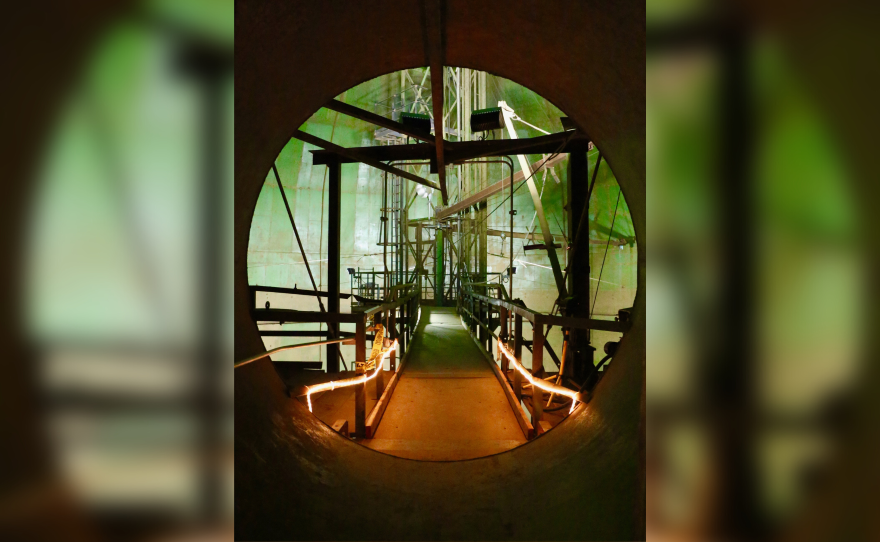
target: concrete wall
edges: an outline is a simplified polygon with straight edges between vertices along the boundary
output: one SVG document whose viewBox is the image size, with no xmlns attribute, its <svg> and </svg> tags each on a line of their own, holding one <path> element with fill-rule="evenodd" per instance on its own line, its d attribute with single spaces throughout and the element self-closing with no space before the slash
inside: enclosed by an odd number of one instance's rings
<svg viewBox="0 0 880 542">
<path fill-rule="evenodd" d="M 567 112 L 596 142 L 617 175 L 631 210 L 638 244 L 639 269 L 633 328 L 623 340 L 617 358 L 590 404 L 538 440 L 503 454 L 465 462 L 427 463 L 400 459 L 369 451 L 337 435 L 283 395 L 283 386 L 268 362 L 251 364 L 236 372 L 236 534 L 238 538 L 431 539 L 585 539 L 626 540 L 644 537 L 644 486 L 639 471 L 645 351 L 644 238 L 645 198 L 644 5 L 633 2 L 601 3 L 542 2 L 540 8 L 504 2 L 447 1 L 445 5 L 446 63 L 490 71 L 525 84 Z M 289 139 L 290 133 L 328 98 L 382 73 L 426 64 L 420 8 L 408 2 L 281 3 L 237 5 L 236 50 L 236 227 L 235 232 L 236 360 L 264 349 L 247 309 L 247 247 L 251 217 L 269 165 Z M 396 35 L 395 48 L 389 48 L 376 36 Z"/>
</svg>

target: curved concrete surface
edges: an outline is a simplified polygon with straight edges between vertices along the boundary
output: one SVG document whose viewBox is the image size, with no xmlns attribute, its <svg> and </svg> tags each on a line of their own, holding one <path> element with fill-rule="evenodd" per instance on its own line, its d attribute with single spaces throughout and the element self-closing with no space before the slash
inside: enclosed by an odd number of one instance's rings
<svg viewBox="0 0 880 542">
<path fill-rule="evenodd" d="M 454 307 L 423 307 L 418 332 L 411 346 L 405 366 L 374 438 L 361 442 L 365 447 L 395 456 L 421 460 L 444 461 L 478 458 L 506 451 L 527 442 L 499 382 L 484 355 L 464 327 Z"/>
<path fill-rule="evenodd" d="M 543 437 L 508 452 L 474 460 L 438 463 L 409 460 L 378 453 L 341 438 L 283 393 L 283 385 L 267 360 L 235 371 L 236 539 L 568 539 L 623 540 L 644 538 L 644 493 L 643 462 L 645 330 L 645 6 L 641 2 L 548 1 L 537 3 L 447 0 L 445 6 L 445 64 L 489 71 L 529 87 L 560 107 L 593 139 L 614 170 L 632 213 L 639 251 L 639 292 L 635 301 L 633 328 L 622 340 L 617 357 L 597 389 L 593 401 Z M 265 349 L 248 312 L 246 256 L 250 224 L 259 191 L 271 163 L 296 128 L 326 100 L 359 83 L 394 70 L 427 65 L 420 2 L 388 1 L 364 2 L 298 1 L 236 4 L 235 271 L 235 355 L 238 360 Z M 393 44 L 381 38 L 394 35 Z"/>
</svg>

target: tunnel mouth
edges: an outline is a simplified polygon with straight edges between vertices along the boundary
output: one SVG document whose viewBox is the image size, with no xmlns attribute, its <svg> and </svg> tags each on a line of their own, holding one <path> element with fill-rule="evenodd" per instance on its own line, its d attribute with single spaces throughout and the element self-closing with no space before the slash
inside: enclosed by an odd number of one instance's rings
<svg viewBox="0 0 880 542">
<path fill-rule="evenodd" d="M 387 297 L 394 285 L 418 278 L 421 304 L 429 319 L 416 325 L 413 348 L 427 335 L 463 328 L 467 332 L 454 341 L 479 352 L 478 365 L 418 374 L 408 351 L 401 361 L 409 372 L 395 375 L 386 356 L 382 373 L 365 383 L 368 414 L 382 400 L 376 381 L 425 381 L 424 390 L 409 390 L 411 404 L 420 393 L 442 398 L 445 392 L 430 389 L 445 379 L 458 381 L 457 390 L 487 379 L 498 407 L 517 410 L 531 421 L 530 395 L 524 393 L 517 408 L 505 401 L 502 380 L 493 375 L 501 366 L 497 337 L 490 339 L 492 356 L 481 347 L 459 312 L 435 311 L 438 284 L 455 284 L 456 276 L 449 264 L 438 275 L 436 255 L 419 247 L 420 264 L 406 248 L 436 241 L 436 231 L 449 231 L 440 224 L 419 228 L 420 242 L 401 241 L 403 205 L 408 231 L 411 221 L 428 219 L 441 208 L 441 191 L 388 175 L 363 163 L 342 166 L 341 182 L 343 214 L 342 241 L 350 250 L 341 250 L 341 293 L 350 295 L 349 312 L 356 313 Z M 308 311 L 325 310 L 313 292 L 328 290 L 327 213 L 327 172 L 319 146 L 294 137 L 282 149 L 268 173 L 252 216 L 248 249 L 248 281 L 256 308 Z M 514 216 L 512 236 L 508 217 L 509 189 L 504 189 L 468 211 L 469 221 L 486 223 L 486 241 L 462 228 L 446 236 L 472 237 L 486 252 L 485 262 L 469 252 L 475 276 L 505 288 L 518 287 L 509 301 L 546 313 L 555 309 L 553 279 L 525 179 L 534 181 L 548 216 L 553 241 L 566 263 L 572 246 L 566 153 L 549 152 L 511 161 L 516 174 L 527 164 L 535 173 L 514 179 L 514 207 L 523 213 Z M 578 130 L 556 106 L 527 88 L 486 72 L 445 67 L 445 108 L 444 137 L 450 146 L 460 141 L 532 138 Z M 601 272 L 589 278 L 592 306 L 589 314 L 598 320 L 627 320 L 637 289 L 637 248 L 631 215 L 613 173 L 591 142 L 585 163 L 595 188 L 587 215 L 590 261 L 601 258 Z M 272 365 L 286 385 L 290 396 L 343 438 L 341 421 L 356 425 L 341 396 L 355 395 L 351 386 L 308 394 L 317 385 L 354 378 L 355 346 L 344 344 L 339 346 L 344 371 L 328 373 L 326 345 L 312 346 L 272 355 Z M 462 461 L 504 453 L 557 426 L 581 408 L 559 404 L 551 399 L 541 414 L 551 420 L 527 435 L 513 418 L 501 431 L 510 438 L 488 438 L 494 447 L 451 451 L 426 428 L 403 439 L 381 438 L 393 421 L 388 401 L 384 420 L 371 438 L 348 437 L 359 444 L 384 454 L 419 461 Z M 384 74 L 341 93 L 335 100 L 399 122 L 434 130 L 429 69 L 419 68 Z M 297 130 L 345 148 L 411 145 L 418 140 L 326 107 L 317 111 Z M 505 165 L 456 162 L 448 170 L 450 206 L 507 177 Z M 329 334 L 325 324 L 313 338 L 307 338 L 309 325 L 265 321 L 257 325 L 267 351 L 291 344 L 319 342 Z M 597 331 L 592 387 L 610 365 L 622 333 Z M 383 162 L 435 182 L 431 161 L 408 160 Z M 557 347 L 551 357 L 545 355 L 543 367 L 559 372 L 558 354 L 564 355 L 560 330 L 550 331 L 545 341 Z M 430 441 L 406 450 L 375 445 L 382 440 Z M 493 129 L 475 134 L 481 115 L 498 115 L 501 120 Z M 564 374 L 554 380 L 564 387 L 576 389 L 578 382 Z M 406 386 L 393 389 L 398 401 L 407 393 Z M 527 367 L 532 357 L 527 347 L 521 358 Z M 340 323 L 340 334 L 353 332 Z M 392 225 L 398 221 L 396 240 Z"/>
</svg>

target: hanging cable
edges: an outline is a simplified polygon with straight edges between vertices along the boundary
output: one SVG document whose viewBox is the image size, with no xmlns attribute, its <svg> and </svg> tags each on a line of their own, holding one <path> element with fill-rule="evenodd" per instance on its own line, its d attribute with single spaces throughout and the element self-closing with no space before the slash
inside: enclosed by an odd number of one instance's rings
<svg viewBox="0 0 880 542">
<path fill-rule="evenodd" d="M 592 318 L 593 313 L 598 295 L 598 292 L 601 285 L 601 277 L 603 272 L 608 250 L 611 240 L 611 236 L 610 233 L 607 241 L 599 276 L 596 291 L 590 313 L 590 318 Z M 612 233 L 615 224 L 620 198 L 622 191 L 619 190 L 616 204 L 610 230 Z"/>
<path fill-rule="evenodd" d="M 275 163 L 273 162 L 272 169 L 274 173 L 278 187 L 282 197 L 292 227 L 305 265 L 314 291 L 318 292 L 319 290 L 314 278 L 301 241 L 282 183 Z M 325 314 L 326 310 L 319 295 L 317 298 L 321 312 Z M 339 354 L 343 364 L 347 372 L 347 367 L 340 351 Z M 328 329 L 333 330 L 332 324 L 328 324 Z"/>
</svg>

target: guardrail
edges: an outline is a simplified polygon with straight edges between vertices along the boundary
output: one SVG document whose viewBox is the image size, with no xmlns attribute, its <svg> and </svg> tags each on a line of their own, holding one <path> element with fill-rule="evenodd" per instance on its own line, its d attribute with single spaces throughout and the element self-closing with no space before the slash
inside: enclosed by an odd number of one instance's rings
<svg viewBox="0 0 880 542">
<path fill-rule="evenodd" d="M 271 350 L 236 363 L 236 369 L 280 351 L 324 344 L 354 344 L 356 351 L 354 364 L 357 375 L 354 379 L 331 381 L 314 386 L 304 386 L 291 394 L 298 396 L 306 396 L 311 411 L 311 393 L 337 387 L 355 385 L 355 436 L 362 438 L 371 438 L 377 429 L 406 359 L 409 346 L 417 327 L 420 315 L 420 291 L 417 283 L 399 285 L 390 289 L 388 297 L 383 303 L 362 312 L 352 313 L 331 313 L 268 308 L 256 309 L 256 292 L 264 290 L 285 293 L 282 288 L 251 286 L 252 305 L 251 314 L 255 322 L 307 323 L 335 325 L 329 332 L 313 331 L 306 332 L 316 335 L 324 333 L 337 334 L 339 324 L 355 324 L 355 332 L 342 337 L 329 337 L 327 341 L 286 346 Z M 364 377 L 367 347 L 367 331 L 377 324 L 381 324 L 388 332 L 384 349 L 376 371 L 368 377 Z M 377 403 L 368 417 L 365 408 L 366 382 L 376 378 Z M 394 374 L 386 386 L 381 368 L 385 359 L 390 359 L 390 367 Z M 399 352 L 401 359 L 399 367 L 396 360 Z M 322 295 L 313 291 L 310 295 Z"/>
<path fill-rule="evenodd" d="M 566 317 L 544 314 L 531 310 L 502 297 L 504 288 L 496 288 L 498 299 L 476 293 L 465 283 L 459 292 L 457 309 L 465 325 L 479 346 L 490 356 L 500 358 L 501 368 L 498 372 L 496 363 L 492 364 L 514 410 L 516 417 L 528 439 L 544 430 L 542 423 L 543 409 L 548 407 L 556 395 L 567 397 L 572 401 L 569 413 L 573 411 L 576 404 L 589 402 L 590 390 L 573 390 L 560 385 L 569 341 L 567 331 L 574 329 L 589 329 L 624 333 L 630 326 L 629 321 L 623 318 L 613 321 Z M 533 336 L 531 344 L 533 370 L 526 369 L 522 363 L 522 349 L 527 343 L 523 337 L 523 320 L 532 324 Z M 561 362 L 546 340 L 546 333 L 553 325 L 563 328 L 563 354 Z M 555 384 L 542 379 L 544 351 L 550 352 L 560 369 Z M 524 379 L 532 386 L 530 421 L 525 420 L 521 405 L 523 394 Z M 512 388 L 506 374 L 512 366 L 514 375 Z M 550 399 L 545 407 L 543 392 L 551 393 Z M 596 368 L 597 369 L 610 358 L 610 353 Z M 497 344 L 494 354 L 492 347 L 493 337 Z M 477 287 L 487 287 L 483 284 L 473 284 Z"/>
</svg>

